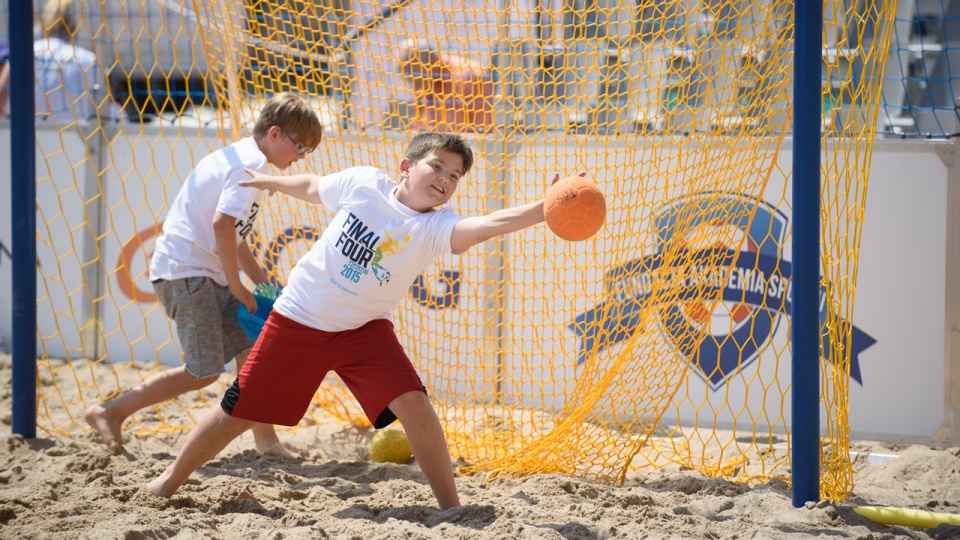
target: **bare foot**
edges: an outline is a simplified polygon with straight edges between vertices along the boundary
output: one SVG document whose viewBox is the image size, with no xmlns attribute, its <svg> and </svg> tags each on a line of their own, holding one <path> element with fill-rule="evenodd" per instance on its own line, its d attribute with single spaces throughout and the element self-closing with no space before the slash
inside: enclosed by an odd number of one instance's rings
<svg viewBox="0 0 960 540">
<path fill-rule="evenodd" d="M 258 451 L 263 454 L 268 455 L 291 458 L 298 458 L 299 456 L 286 447 L 282 442 L 278 441 L 263 448 L 257 448 Z"/>
<path fill-rule="evenodd" d="M 169 476 L 169 469 L 163 472 L 160 476 L 147 484 L 146 491 L 151 494 L 158 497 L 169 498 L 174 494 L 179 486 L 171 488 L 168 484 Z"/>
<path fill-rule="evenodd" d="M 85 412 L 84 417 L 85 421 L 100 435 L 103 441 L 111 452 L 115 454 L 120 453 L 123 449 L 122 445 L 121 422 L 117 422 L 107 417 L 107 410 L 101 405 L 96 405 L 91 407 Z"/>
</svg>

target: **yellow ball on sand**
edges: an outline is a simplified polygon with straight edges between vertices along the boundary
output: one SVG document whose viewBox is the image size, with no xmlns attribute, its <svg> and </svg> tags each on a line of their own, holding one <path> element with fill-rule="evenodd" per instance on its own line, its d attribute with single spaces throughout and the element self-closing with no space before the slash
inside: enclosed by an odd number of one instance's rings
<svg viewBox="0 0 960 540">
<path fill-rule="evenodd" d="M 412 456 L 412 451 L 408 439 L 404 432 L 396 429 L 385 429 L 378 432 L 373 438 L 370 443 L 370 455 L 372 460 L 376 462 L 390 462 L 403 464 L 408 463 Z"/>
</svg>

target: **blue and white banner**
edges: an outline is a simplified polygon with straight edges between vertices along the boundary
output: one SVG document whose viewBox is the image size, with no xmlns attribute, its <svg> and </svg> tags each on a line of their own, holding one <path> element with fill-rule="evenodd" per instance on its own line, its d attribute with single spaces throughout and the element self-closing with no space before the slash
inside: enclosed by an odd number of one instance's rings
<svg viewBox="0 0 960 540">
<path fill-rule="evenodd" d="M 764 347 L 769 344 L 782 318 L 792 313 L 791 263 L 783 259 L 783 245 L 787 229 L 787 218 L 766 202 L 748 196 L 733 194 L 701 193 L 675 199 L 659 210 L 654 220 L 656 249 L 652 254 L 609 269 L 605 272 L 603 299 L 592 308 L 582 313 L 568 326 L 580 341 L 577 365 L 583 364 L 590 356 L 624 340 L 638 330 L 645 312 L 653 310 L 661 328 L 676 350 L 714 390 L 722 386 L 732 375 L 756 361 Z M 851 330 L 850 377 L 862 384 L 858 355 L 876 341 L 860 329 L 837 317 L 827 317 L 825 290 L 820 288 L 820 316 L 823 354 L 832 355 L 834 351 L 826 325 L 830 321 L 843 326 L 834 332 L 841 337 Z M 691 249 L 690 244 L 704 243 L 715 247 Z M 730 242 L 739 243 L 739 249 L 724 246 Z"/>
</svg>

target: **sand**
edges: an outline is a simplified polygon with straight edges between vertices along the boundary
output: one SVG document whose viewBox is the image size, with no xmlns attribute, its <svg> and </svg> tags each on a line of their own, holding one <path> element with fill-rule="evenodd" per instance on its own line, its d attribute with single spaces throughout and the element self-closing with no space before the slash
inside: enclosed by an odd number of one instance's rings
<svg viewBox="0 0 960 540">
<path fill-rule="evenodd" d="M 142 487 L 168 466 L 187 437 L 185 431 L 139 436 L 130 428 L 124 432 L 125 452 L 113 456 L 95 435 L 78 428 L 76 434 L 53 436 L 41 429 L 33 440 L 11 434 L 10 355 L 0 354 L 0 538 L 179 539 L 316 539 L 562 539 L 665 538 L 746 539 L 853 538 L 877 540 L 895 538 L 960 538 L 960 526 L 944 525 L 929 529 L 877 524 L 853 512 L 855 505 L 884 505 L 960 514 L 960 448 L 935 449 L 925 446 L 856 441 L 855 484 L 853 499 L 837 504 L 823 501 L 795 509 L 788 484 L 781 481 L 745 486 L 690 470 L 669 469 L 632 473 L 621 487 L 564 476 L 548 475 L 489 480 L 483 474 L 456 478 L 463 507 L 440 511 L 416 464 L 380 464 L 367 459 L 371 431 L 332 421 L 280 432 L 281 439 L 301 457 L 291 458 L 262 455 L 253 449 L 252 436 L 245 434 L 200 470 L 170 499 L 153 498 Z M 179 398 L 183 402 L 200 397 L 196 394 Z"/>
</svg>

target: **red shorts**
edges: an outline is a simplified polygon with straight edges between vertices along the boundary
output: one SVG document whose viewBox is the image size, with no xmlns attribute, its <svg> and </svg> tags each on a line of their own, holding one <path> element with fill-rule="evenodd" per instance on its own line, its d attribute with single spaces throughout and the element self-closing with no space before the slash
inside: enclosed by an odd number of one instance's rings
<svg viewBox="0 0 960 540">
<path fill-rule="evenodd" d="M 320 331 L 295 322 L 273 311 L 265 322 L 260 336 L 234 382 L 224 395 L 221 406 L 230 416 L 258 422 L 291 426 L 298 424 L 308 409 L 317 390 L 329 371 L 334 371 L 354 395 L 369 420 L 378 429 L 390 424 L 397 419 L 387 406 L 393 399 L 411 390 L 427 391 L 398 340 L 391 322 L 384 319 L 373 320 L 356 329 L 337 332 Z"/>
</svg>

